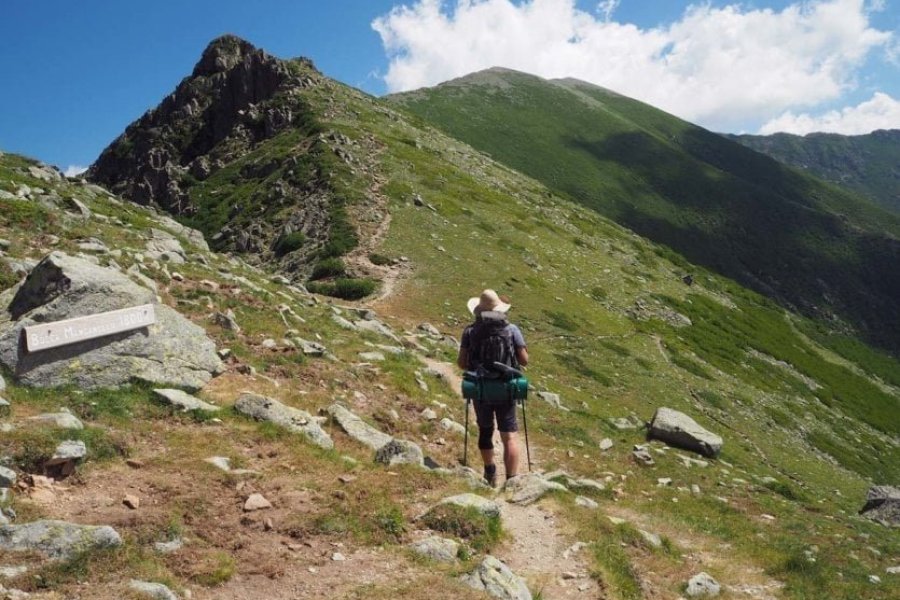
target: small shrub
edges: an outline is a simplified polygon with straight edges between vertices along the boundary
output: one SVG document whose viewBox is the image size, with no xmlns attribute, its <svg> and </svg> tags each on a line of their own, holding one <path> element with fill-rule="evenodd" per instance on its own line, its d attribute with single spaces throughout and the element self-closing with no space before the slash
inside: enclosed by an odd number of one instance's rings
<svg viewBox="0 0 900 600">
<path fill-rule="evenodd" d="M 364 279 L 344 278 L 329 282 L 310 282 L 307 286 L 310 292 L 339 298 L 347 300 L 359 300 L 373 293 L 377 287 L 377 283 L 370 279 Z"/>
<path fill-rule="evenodd" d="M 273 249 L 277 257 L 281 257 L 302 247 L 306 240 L 306 236 L 300 231 L 282 235 L 276 242 Z"/>
<path fill-rule="evenodd" d="M 768 489 L 778 494 L 791 501 L 805 501 L 806 499 L 805 495 L 795 489 L 786 483 L 779 481 L 768 481 L 763 485 Z"/>
<path fill-rule="evenodd" d="M 336 257 L 322 259 L 315 265 L 309 280 L 318 280 L 333 277 L 343 277 L 346 273 L 346 267 L 341 259 Z"/>
</svg>

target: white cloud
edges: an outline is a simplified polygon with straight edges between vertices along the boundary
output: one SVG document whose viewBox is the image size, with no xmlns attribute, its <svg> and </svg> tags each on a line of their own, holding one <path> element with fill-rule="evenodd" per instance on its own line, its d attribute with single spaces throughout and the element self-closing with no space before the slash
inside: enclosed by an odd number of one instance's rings
<svg viewBox="0 0 900 600">
<path fill-rule="evenodd" d="M 63 174 L 67 177 L 75 177 L 85 172 L 89 168 L 84 166 L 78 165 L 70 165 L 64 170 Z"/>
<path fill-rule="evenodd" d="M 877 129 L 900 129 L 900 102 L 887 94 L 876 92 L 871 99 L 863 102 L 858 105 L 830 111 L 818 116 L 788 112 L 768 122 L 758 132 L 765 135 L 778 132 L 784 132 L 802 135 L 814 132 L 829 132 L 850 135 L 865 134 Z"/>
<path fill-rule="evenodd" d="M 869 22 L 870 11 L 879 4 L 856 0 L 817 0 L 798 2 L 781 10 L 749 8 L 738 4 L 714 7 L 707 3 L 689 6 L 677 22 L 646 29 L 614 20 L 615 0 L 600 2 L 596 15 L 577 9 L 573 0 L 460 0 L 450 3 L 439 0 L 417 0 L 414 4 L 398 6 L 371 24 L 381 37 L 390 62 L 385 78 L 389 91 L 401 91 L 426 86 L 497 65 L 549 77 L 575 77 L 618 91 L 713 129 L 731 131 L 759 125 L 789 110 L 807 110 L 838 99 L 854 85 L 858 70 L 873 50 L 890 46 L 892 34 L 875 29 Z"/>
</svg>

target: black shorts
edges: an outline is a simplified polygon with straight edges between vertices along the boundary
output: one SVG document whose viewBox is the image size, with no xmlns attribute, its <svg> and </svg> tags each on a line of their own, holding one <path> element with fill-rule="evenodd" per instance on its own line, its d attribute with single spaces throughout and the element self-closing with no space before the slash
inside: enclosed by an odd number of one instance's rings
<svg viewBox="0 0 900 600">
<path fill-rule="evenodd" d="M 485 406 L 475 400 L 474 405 L 477 422 L 479 429 L 494 429 L 494 418 L 496 417 L 497 429 L 501 432 L 505 433 L 518 431 L 516 416 L 516 403 L 511 401 L 508 405 L 494 406 Z"/>
</svg>

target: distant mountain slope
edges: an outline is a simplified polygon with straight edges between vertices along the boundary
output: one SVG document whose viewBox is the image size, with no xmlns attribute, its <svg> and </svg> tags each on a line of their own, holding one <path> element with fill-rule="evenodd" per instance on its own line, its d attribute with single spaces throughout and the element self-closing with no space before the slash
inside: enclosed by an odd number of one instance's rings
<svg viewBox="0 0 900 600">
<path fill-rule="evenodd" d="M 900 219 L 845 191 L 788 168 L 770 158 L 647 105 L 590 84 L 570 79 L 551 81 L 505 69 L 491 69 L 431 88 L 392 96 L 388 99 L 466 142 L 647 237 L 671 247 L 691 260 L 735 279 L 782 302 L 827 319 L 847 320 L 872 340 L 896 352 L 900 349 L 900 271 L 895 267 L 900 256 Z"/>
<path fill-rule="evenodd" d="M 801 136 L 782 133 L 766 136 L 741 135 L 728 137 L 748 147 L 789 165 L 803 169 L 820 178 L 844 186 L 868 197 L 883 207 L 900 215 L 900 129 L 876 131 L 866 135 L 848 136 L 835 134 L 817 133 Z"/>
</svg>

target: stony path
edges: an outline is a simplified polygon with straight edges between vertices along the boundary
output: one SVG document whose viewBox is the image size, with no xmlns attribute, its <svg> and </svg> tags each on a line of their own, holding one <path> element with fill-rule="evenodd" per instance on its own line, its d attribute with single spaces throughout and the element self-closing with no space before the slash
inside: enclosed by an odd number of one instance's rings
<svg viewBox="0 0 900 600">
<path fill-rule="evenodd" d="M 494 553 L 516 573 L 525 578 L 534 592 L 540 592 L 545 599 L 596 599 L 605 598 L 596 581 L 590 577 L 587 559 L 588 548 L 576 550 L 560 531 L 557 524 L 558 518 L 552 511 L 539 504 L 525 506 L 501 503 L 504 530 L 513 538 Z"/>
</svg>

